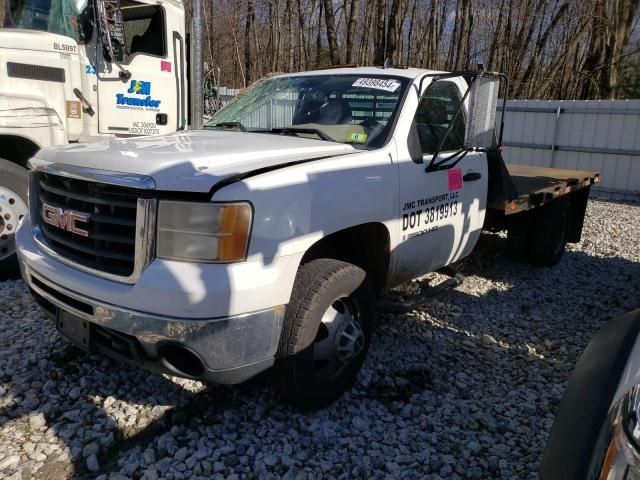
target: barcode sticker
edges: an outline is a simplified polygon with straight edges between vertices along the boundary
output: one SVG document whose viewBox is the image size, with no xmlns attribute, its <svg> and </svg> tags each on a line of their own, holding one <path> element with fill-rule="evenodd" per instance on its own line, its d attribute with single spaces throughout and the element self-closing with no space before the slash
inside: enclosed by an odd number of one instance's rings
<svg viewBox="0 0 640 480">
<path fill-rule="evenodd" d="M 359 78 L 353 83 L 352 87 L 369 88 L 381 90 L 390 92 L 394 92 L 398 89 L 400 85 L 400 81 L 393 79 L 367 78 Z"/>
</svg>

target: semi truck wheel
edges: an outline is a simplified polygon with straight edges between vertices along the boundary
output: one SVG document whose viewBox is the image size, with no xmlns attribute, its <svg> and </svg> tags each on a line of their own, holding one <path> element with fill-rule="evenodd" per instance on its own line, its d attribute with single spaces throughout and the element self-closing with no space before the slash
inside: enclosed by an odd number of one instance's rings
<svg viewBox="0 0 640 480">
<path fill-rule="evenodd" d="M 27 199 L 28 171 L 23 168 L 4 159 L 0 159 L 0 280 L 15 276 L 19 272 L 15 251 L 15 232 L 19 221 L 28 213 Z"/>
<path fill-rule="evenodd" d="M 529 244 L 529 262 L 535 265 L 548 266 L 554 266 L 559 262 L 565 250 L 568 229 L 570 217 L 570 203 L 565 199 L 558 199 L 546 205 L 542 208 L 536 209 L 533 213 L 531 229 L 531 236 Z"/>
<path fill-rule="evenodd" d="M 298 271 L 290 302 L 287 308 L 276 362 L 271 375 L 271 384 L 277 394 L 296 407 L 307 409 L 323 408 L 333 402 L 351 386 L 363 364 L 370 342 L 373 301 L 373 290 L 364 270 L 351 264 L 331 259 L 318 259 L 303 265 Z"/>
</svg>

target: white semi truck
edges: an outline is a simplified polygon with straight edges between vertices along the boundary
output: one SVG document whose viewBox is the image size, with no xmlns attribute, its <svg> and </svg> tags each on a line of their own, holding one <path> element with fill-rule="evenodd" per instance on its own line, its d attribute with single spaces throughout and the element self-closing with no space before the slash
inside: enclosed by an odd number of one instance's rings
<svg viewBox="0 0 640 480">
<path fill-rule="evenodd" d="M 450 73 L 408 68 L 348 67 L 279 76 L 259 83 L 215 115 L 201 130 L 40 150 L 33 159 L 30 180 L 30 212 L 16 233 L 22 275 L 40 305 L 57 323 L 59 331 L 78 345 L 156 371 L 221 383 L 238 383 L 270 368 L 273 387 L 285 400 L 302 407 L 320 407 L 334 401 L 355 379 L 370 344 L 373 311 L 403 312 L 461 283 L 454 266 L 472 251 L 483 228 L 508 230 L 507 254 L 540 266 L 558 263 L 567 242 L 579 242 L 590 186 L 599 180 L 599 173 L 505 165 L 494 126 L 499 85 L 506 94 L 506 78 L 481 71 Z M 450 278 L 406 300 L 384 299 L 385 291 L 412 278 L 445 268 Z"/>
<path fill-rule="evenodd" d="M 163 134 L 187 128 L 188 103 L 186 38 L 184 6 L 180 0 L 22 0 L 0 0 L 5 5 L 0 11 L 0 277 L 15 266 L 14 234 L 19 220 L 27 212 L 27 161 L 40 149 L 51 146 L 82 143 L 108 138 Z M 196 1 L 192 37 L 194 48 L 194 85 L 201 85 L 202 73 L 197 67 L 201 64 L 201 19 Z M 202 111 L 201 89 L 195 88 L 193 92 L 193 123 L 199 125 L 196 113 Z"/>
</svg>

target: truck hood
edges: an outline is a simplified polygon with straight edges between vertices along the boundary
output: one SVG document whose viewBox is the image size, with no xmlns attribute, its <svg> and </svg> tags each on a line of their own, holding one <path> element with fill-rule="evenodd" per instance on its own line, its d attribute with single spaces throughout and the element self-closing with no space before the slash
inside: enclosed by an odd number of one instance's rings
<svg viewBox="0 0 640 480">
<path fill-rule="evenodd" d="M 0 49 L 28 50 L 55 53 L 59 59 L 59 53 L 72 54 L 78 54 L 78 47 L 76 42 L 72 39 L 64 36 L 43 31 L 22 29 L 4 29 L 0 28 Z"/>
<path fill-rule="evenodd" d="M 257 169 L 276 167 L 287 163 L 359 152 L 349 145 L 313 139 L 271 134 L 213 130 L 198 130 L 161 136 L 136 138 L 50 148 L 41 150 L 35 157 L 40 161 L 85 167 L 113 172 L 146 175 L 153 178 L 157 189 L 169 191 L 208 192 L 215 183 L 230 176 L 247 173 Z"/>
</svg>

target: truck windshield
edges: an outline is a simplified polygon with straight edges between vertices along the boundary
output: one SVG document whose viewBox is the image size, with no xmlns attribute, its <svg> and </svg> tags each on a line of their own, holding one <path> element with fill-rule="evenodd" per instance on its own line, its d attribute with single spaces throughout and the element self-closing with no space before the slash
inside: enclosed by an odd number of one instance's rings
<svg viewBox="0 0 640 480">
<path fill-rule="evenodd" d="M 409 81 L 407 78 L 376 75 L 302 75 L 274 78 L 262 81 L 251 87 L 230 104 L 216 114 L 205 124 L 203 128 L 226 128 L 246 131 L 294 135 L 352 144 L 357 147 L 378 148 L 384 144 L 391 128 L 401 99 Z"/>
<path fill-rule="evenodd" d="M 0 9 L 0 24 L 5 28 L 15 28 L 50 32 L 68 37 L 80 43 L 84 43 L 91 35 L 93 17 L 92 0 L 0 0 L 4 4 L 4 8 Z"/>
</svg>

